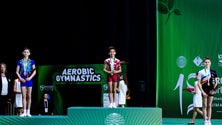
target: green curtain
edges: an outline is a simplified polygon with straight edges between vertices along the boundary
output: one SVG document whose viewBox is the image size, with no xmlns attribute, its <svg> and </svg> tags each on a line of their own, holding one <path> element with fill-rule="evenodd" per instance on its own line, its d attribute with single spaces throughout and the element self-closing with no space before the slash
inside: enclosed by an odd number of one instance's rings
<svg viewBox="0 0 222 125">
<path fill-rule="evenodd" d="M 162 108 L 163 113 L 163 117 L 191 117 L 192 113 L 192 99 L 193 95 L 187 91 L 183 91 L 183 88 L 189 87 L 193 86 L 195 81 L 194 74 L 203 68 L 202 60 L 205 56 L 209 56 L 212 60 L 211 68 L 216 70 L 218 74 L 219 80 L 219 88 L 216 93 L 214 97 L 213 104 L 213 109 L 212 118 L 221 118 L 222 114 L 222 89 L 221 85 L 222 77 L 222 11 L 222 1 L 220 0 L 156 0 L 157 8 L 157 60 L 157 84 L 156 105 Z"/>
</svg>

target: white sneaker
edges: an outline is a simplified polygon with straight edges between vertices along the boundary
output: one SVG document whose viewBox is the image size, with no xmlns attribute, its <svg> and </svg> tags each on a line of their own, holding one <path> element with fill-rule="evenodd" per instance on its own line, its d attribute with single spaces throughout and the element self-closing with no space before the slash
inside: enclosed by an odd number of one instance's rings
<svg viewBox="0 0 222 125">
<path fill-rule="evenodd" d="M 25 117 L 26 115 L 26 113 L 24 113 L 19 116 L 21 117 Z"/>
<path fill-rule="evenodd" d="M 113 103 L 113 108 L 117 108 L 115 103 Z"/>
<path fill-rule="evenodd" d="M 111 102 L 110 105 L 107 107 L 112 108 L 113 106 L 113 104 Z"/>
<path fill-rule="evenodd" d="M 204 123 L 204 125 L 212 125 L 208 123 L 210 122 L 207 120 L 205 120 Z"/>
<path fill-rule="evenodd" d="M 29 117 L 33 116 L 31 114 L 27 114 L 28 118 Z"/>
<path fill-rule="evenodd" d="M 208 125 L 212 125 L 210 120 L 208 120 Z"/>
</svg>

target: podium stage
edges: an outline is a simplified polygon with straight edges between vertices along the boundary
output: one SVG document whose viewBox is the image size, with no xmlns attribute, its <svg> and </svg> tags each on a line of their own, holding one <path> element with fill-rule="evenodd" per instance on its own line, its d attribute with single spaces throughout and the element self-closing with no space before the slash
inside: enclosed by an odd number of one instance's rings
<svg viewBox="0 0 222 125">
<path fill-rule="evenodd" d="M 69 108 L 68 109 L 68 114 L 66 115 L 43 116 L 22 117 L 16 116 L 0 116 L 0 124 L 3 125 L 162 125 L 162 109 L 160 108 L 133 108 L 129 107 L 121 108 L 115 108 L 115 109 L 100 107 L 71 107 Z"/>
<path fill-rule="evenodd" d="M 191 118 L 162 118 L 162 109 L 160 108 L 133 108 L 129 107 L 123 108 L 119 108 L 113 109 L 101 107 L 72 107 L 68 108 L 68 115 L 63 115 L 43 116 L 39 116 L 35 115 L 31 117 L 8 116 L 0 116 L 0 125 L 187 125 L 188 122 L 190 122 Z M 212 119 L 211 121 L 213 125 L 221 125 L 222 121 L 222 119 Z M 196 119 L 195 125 L 203 125 L 205 120 L 201 119 Z"/>
</svg>

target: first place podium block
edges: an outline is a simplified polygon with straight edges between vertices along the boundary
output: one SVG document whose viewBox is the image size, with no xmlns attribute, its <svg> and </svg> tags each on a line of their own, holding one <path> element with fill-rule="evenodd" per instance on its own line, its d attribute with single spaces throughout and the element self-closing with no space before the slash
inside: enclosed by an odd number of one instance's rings
<svg viewBox="0 0 222 125">
<path fill-rule="evenodd" d="M 162 109 L 160 108 L 128 108 L 130 107 L 122 108 L 110 108 L 92 107 L 72 107 L 68 108 L 68 119 L 72 121 L 69 121 L 76 125 L 162 125 Z"/>
</svg>

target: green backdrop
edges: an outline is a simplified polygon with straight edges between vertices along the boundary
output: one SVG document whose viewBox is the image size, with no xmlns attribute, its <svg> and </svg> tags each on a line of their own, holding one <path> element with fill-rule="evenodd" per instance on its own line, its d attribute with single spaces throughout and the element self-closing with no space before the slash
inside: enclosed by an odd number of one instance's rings
<svg viewBox="0 0 222 125">
<path fill-rule="evenodd" d="M 108 92 L 107 79 L 107 75 L 108 74 L 104 73 L 103 68 L 104 64 L 76 64 L 74 65 L 42 65 L 38 66 L 38 96 L 38 102 L 41 100 L 42 96 L 45 92 L 52 96 L 53 97 L 49 97 L 53 100 L 54 108 L 54 112 L 57 116 L 58 115 L 64 114 L 64 108 L 63 110 L 64 104 L 64 98 L 62 94 L 63 94 L 59 89 L 58 87 L 63 87 L 63 88 L 64 92 L 68 93 L 68 91 L 64 90 L 65 89 L 74 85 L 81 85 L 85 84 L 92 85 L 101 85 L 101 89 L 99 87 L 97 91 L 101 90 L 101 98 L 101 102 L 97 102 L 102 104 L 100 105 L 102 106 L 104 102 L 103 99 L 103 94 Z M 127 62 L 123 62 L 125 63 L 121 63 L 122 71 L 123 72 L 127 74 Z M 70 103 L 71 101 L 70 102 L 66 102 L 66 103 Z"/>
<path fill-rule="evenodd" d="M 221 118 L 222 114 L 222 86 L 221 88 L 222 80 L 222 8 L 222 1 L 220 0 L 157 0 L 157 72 L 157 84 L 156 105 L 162 108 L 163 117 L 191 117 L 192 113 L 192 99 L 193 95 L 189 92 L 183 91 L 183 87 L 184 88 L 192 86 L 195 79 L 192 75 L 203 68 L 202 60 L 205 56 L 209 56 L 212 60 L 211 68 L 216 70 L 218 74 L 219 78 L 219 88 L 216 93 L 213 102 L 213 111 L 212 118 Z"/>
</svg>

